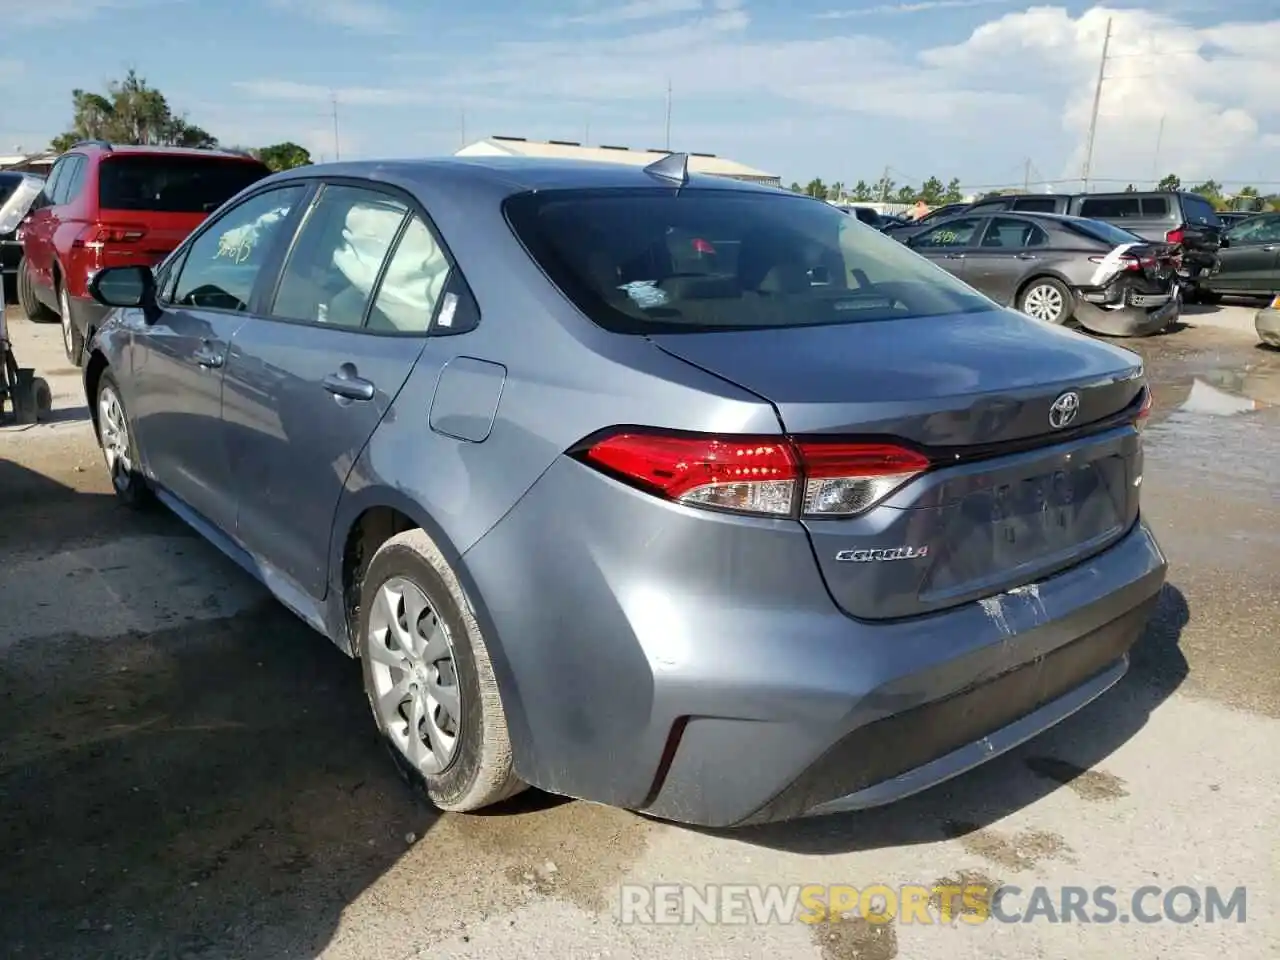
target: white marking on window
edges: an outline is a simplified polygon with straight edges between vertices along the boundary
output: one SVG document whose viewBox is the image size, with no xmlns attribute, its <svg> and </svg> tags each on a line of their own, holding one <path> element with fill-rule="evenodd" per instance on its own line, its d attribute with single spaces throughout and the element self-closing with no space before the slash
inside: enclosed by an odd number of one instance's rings
<svg viewBox="0 0 1280 960">
<path fill-rule="evenodd" d="M 438 321 L 438 326 L 447 328 L 452 326 L 458 300 L 457 294 L 447 293 L 445 298 Z"/>
</svg>

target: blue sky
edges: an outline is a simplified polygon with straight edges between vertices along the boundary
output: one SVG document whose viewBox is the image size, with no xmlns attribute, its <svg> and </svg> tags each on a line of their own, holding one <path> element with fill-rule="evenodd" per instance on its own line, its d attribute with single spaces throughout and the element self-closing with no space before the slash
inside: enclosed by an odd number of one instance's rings
<svg viewBox="0 0 1280 960">
<path fill-rule="evenodd" d="M 667 81 L 673 85 L 672 148 L 722 154 L 793 180 L 875 180 L 887 166 L 899 184 L 934 175 L 976 187 L 1078 175 L 1105 23 L 1112 17 L 1114 37 L 1094 156 L 1094 176 L 1141 182 L 1174 170 L 1184 178 L 1280 184 L 1280 11 L 1273 0 L 1233 0 L 1230 19 L 1189 0 L 1144 3 L 1021 3 L 990 0 L 488 0 L 467 5 L 389 0 L 0 0 L 7 43 L 0 57 L 0 153 L 18 144 L 34 149 L 67 126 L 72 87 L 98 89 L 133 66 L 199 124 L 228 144 L 253 146 L 290 138 L 331 159 L 335 150 L 329 91 L 337 94 L 342 158 L 449 153 L 466 140 L 494 134 L 663 147 Z"/>
</svg>

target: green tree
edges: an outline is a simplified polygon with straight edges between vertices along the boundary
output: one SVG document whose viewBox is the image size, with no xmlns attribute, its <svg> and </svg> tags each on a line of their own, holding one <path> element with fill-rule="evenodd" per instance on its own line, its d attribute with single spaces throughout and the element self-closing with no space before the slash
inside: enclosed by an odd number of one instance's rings
<svg viewBox="0 0 1280 960">
<path fill-rule="evenodd" d="M 257 149 L 254 154 L 273 171 L 280 171 L 313 164 L 308 150 L 295 143 L 286 141 Z"/>
<path fill-rule="evenodd" d="M 1259 195 L 1257 188 L 1250 186 L 1245 186 L 1238 191 L 1236 195 L 1242 197 L 1258 197 Z"/>
<path fill-rule="evenodd" d="M 797 193 L 804 193 L 804 188 L 797 182 L 793 182 L 788 189 L 792 192 Z"/>
<path fill-rule="evenodd" d="M 839 201 L 845 196 L 845 185 L 840 181 L 836 181 L 828 188 L 828 199 L 832 200 Z"/>
<path fill-rule="evenodd" d="M 919 194 L 916 188 L 907 185 L 903 185 L 898 191 L 894 198 L 896 202 L 904 204 L 910 204 L 915 202 Z"/>
<path fill-rule="evenodd" d="M 1134 184 L 1130 183 L 1126 187 L 1124 192 L 1128 193 L 1132 193 L 1137 192 L 1137 188 Z"/>
<path fill-rule="evenodd" d="M 860 202 L 868 202 L 873 200 L 873 192 L 872 187 L 863 180 L 860 179 L 853 187 L 851 193 L 851 199 Z"/>
<path fill-rule="evenodd" d="M 1205 197 L 1210 199 L 1222 196 L 1222 185 L 1216 181 L 1210 180 L 1192 187 L 1191 192 Z"/>
<path fill-rule="evenodd" d="M 825 183 L 819 178 L 815 178 L 806 185 L 803 192 L 809 196 L 821 199 L 825 199 L 828 193 L 828 189 Z"/>
<path fill-rule="evenodd" d="M 881 202 L 885 202 L 890 200 L 896 186 L 895 182 L 889 176 L 885 175 L 877 181 L 872 190 L 872 199 Z"/>
<path fill-rule="evenodd" d="M 1156 184 L 1156 190 L 1172 192 L 1177 191 L 1181 189 L 1181 182 L 1179 177 L 1174 174 L 1168 174 Z"/>
<path fill-rule="evenodd" d="M 948 183 L 941 199 L 943 203 L 958 203 L 962 201 L 964 196 L 962 191 L 960 182 L 958 178 L 953 178 Z"/>
<path fill-rule="evenodd" d="M 936 177 L 930 177 L 922 186 L 919 192 L 919 196 L 924 202 L 930 206 L 936 206 L 941 203 L 946 189 L 941 181 Z"/>
<path fill-rule="evenodd" d="M 105 95 L 79 89 L 72 90 L 73 117 L 70 129 L 52 140 L 51 147 L 56 151 L 64 151 L 77 141 L 85 139 L 104 139 L 118 143 L 141 145 L 166 145 L 208 148 L 217 146 L 217 140 L 205 130 L 187 121 L 186 115 L 175 113 L 162 93 L 131 69 L 123 80 L 109 82 Z"/>
</svg>

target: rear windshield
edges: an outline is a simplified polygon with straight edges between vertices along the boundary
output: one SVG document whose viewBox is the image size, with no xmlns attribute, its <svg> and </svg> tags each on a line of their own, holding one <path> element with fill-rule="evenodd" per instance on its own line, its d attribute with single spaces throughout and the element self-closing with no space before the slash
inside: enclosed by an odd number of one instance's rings
<svg viewBox="0 0 1280 960">
<path fill-rule="evenodd" d="M 1070 229 L 1102 242 L 1113 245 L 1140 243 L 1148 242 L 1135 234 L 1106 222 L 1098 220 L 1077 219 L 1062 222 Z"/>
<path fill-rule="evenodd" d="M 519 195 L 506 201 L 506 213 L 513 230 L 552 281 L 593 321 L 611 331 L 637 334 L 790 327 L 945 315 L 997 309 L 994 303 L 895 240 L 826 203 L 785 193 L 753 193 L 739 190 L 693 189 L 671 191 L 650 190 L 549 191 Z"/>
<path fill-rule="evenodd" d="M 99 177 L 99 204 L 104 209 L 183 213 L 209 213 L 239 191 L 271 173 L 266 166 L 253 161 L 196 157 L 146 156 L 115 156 L 101 162 Z"/>
</svg>

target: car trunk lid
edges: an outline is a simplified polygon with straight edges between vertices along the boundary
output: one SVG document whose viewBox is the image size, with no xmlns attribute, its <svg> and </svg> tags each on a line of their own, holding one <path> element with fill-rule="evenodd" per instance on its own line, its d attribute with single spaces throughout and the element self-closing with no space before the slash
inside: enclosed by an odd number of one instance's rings
<svg viewBox="0 0 1280 960">
<path fill-rule="evenodd" d="M 894 438 L 927 452 L 935 465 L 866 512 L 852 518 L 804 520 L 830 594 L 847 613 L 865 619 L 897 618 L 931 612 L 1031 583 L 1108 546 L 1136 521 L 1142 452 L 1137 434 L 1125 420 L 1143 401 L 1142 361 L 1129 352 L 1003 310 L 944 317 L 757 331 L 652 336 L 659 348 L 772 401 L 787 434 L 817 438 Z"/>
</svg>

